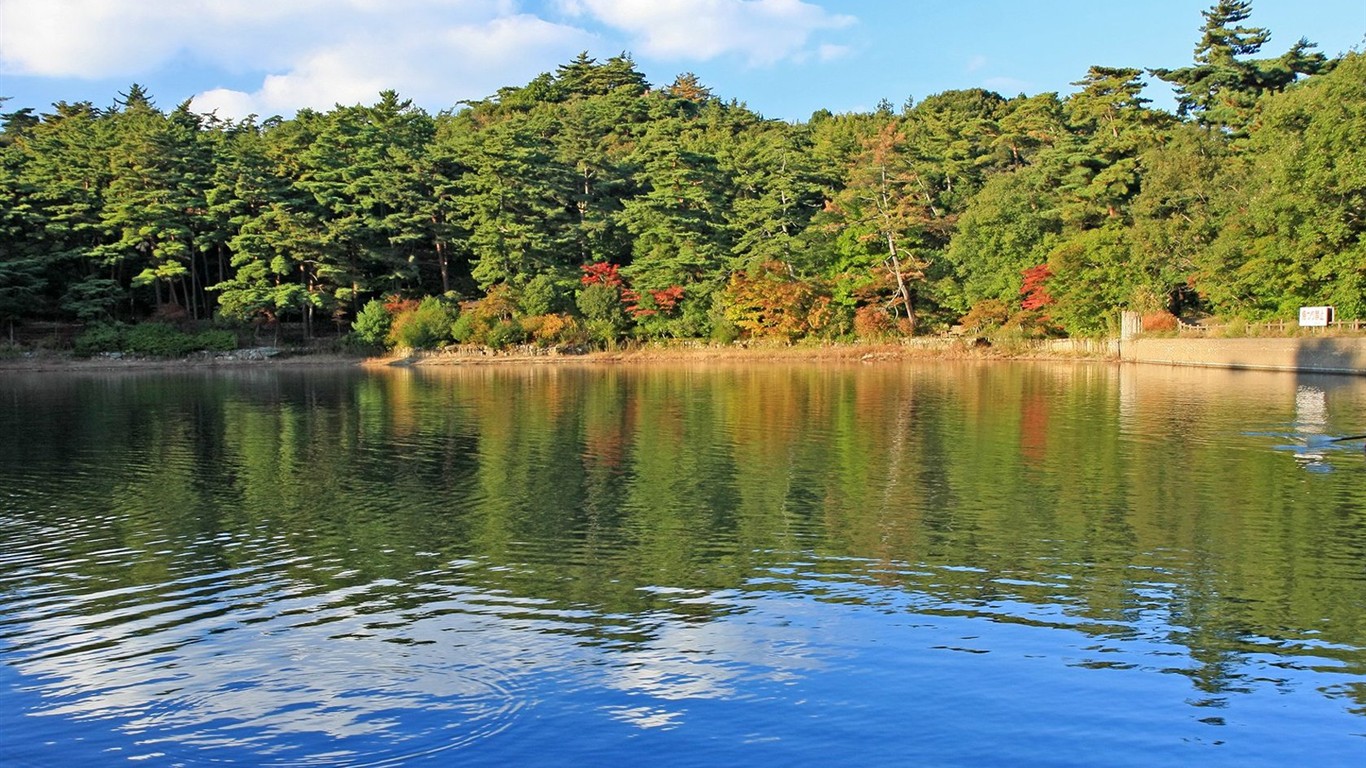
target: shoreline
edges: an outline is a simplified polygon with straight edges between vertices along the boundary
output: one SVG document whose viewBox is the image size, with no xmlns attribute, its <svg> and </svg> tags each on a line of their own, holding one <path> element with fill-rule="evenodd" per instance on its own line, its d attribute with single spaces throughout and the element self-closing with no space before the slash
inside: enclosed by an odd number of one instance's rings
<svg viewBox="0 0 1366 768">
<path fill-rule="evenodd" d="M 580 364 L 625 365 L 664 362 L 820 362 L 824 361 L 861 362 L 920 359 L 1006 359 L 1013 356 L 989 348 L 977 349 L 959 344 L 851 344 L 815 346 L 796 345 L 715 346 L 650 345 L 618 350 L 600 350 L 581 353 L 562 353 L 551 350 L 529 351 L 525 348 L 509 351 L 470 348 L 418 352 L 369 358 L 361 363 L 367 367 L 446 367 L 521 364 Z"/>
<path fill-rule="evenodd" d="M 557 365 L 566 364 L 627 365 L 666 362 L 726 363 L 731 362 L 872 362 L 917 360 L 1065 360 L 1081 362 L 1118 362 L 1114 356 L 1051 352 L 1042 348 L 976 346 L 961 340 L 934 340 L 911 343 L 858 343 L 811 346 L 800 345 L 696 346 L 647 345 L 619 350 L 565 353 L 550 349 L 519 348 L 508 352 L 477 347 L 370 356 L 335 353 L 293 353 L 286 351 L 266 357 L 191 355 L 184 358 L 116 357 L 79 358 L 68 352 L 39 351 L 0 359 L 0 372 L 74 372 L 175 371 L 257 368 L 352 367 L 377 369 L 504 365 Z"/>
<path fill-rule="evenodd" d="M 742 363 L 869 363 L 915 361 L 1024 361 L 1156 365 L 1352 375 L 1366 375 L 1366 338 L 1189 339 L 1142 337 L 1122 342 L 1063 340 L 985 345 L 966 338 L 911 339 L 901 342 L 810 345 L 752 345 L 648 344 L 610 351 L 566 351 L 528 347 L 503 350 L 469 347 L 376 356 L 353 354 L 265 349 L 242 350 L 226 355 L 197 354 L 175 359 L 114 356 L 79 358 L 70 353 L 39 350 L 0 359 L 0 374 L 26 372 L 194 371 L 342 367 L 374 369 L 436 368 L 500 365 L 577 365 L 622 366 L 667 363 L 722 365 Z"/>
<path fill-rule="evenodd" d="M 360 356 L 329 353 L 282 355 L 259 359 L 216 357 L 201 354 L 178 358 L 128 357 L 112 358 L 102 357 L 82 358 L 66 353 L 44 351 L 20 356 L 0 359 L 0 376 L 6 373 L 57 372 L 185 371 L 223 369 L 333 367 L 359 365 L 366 359 Z"/>
</svg>

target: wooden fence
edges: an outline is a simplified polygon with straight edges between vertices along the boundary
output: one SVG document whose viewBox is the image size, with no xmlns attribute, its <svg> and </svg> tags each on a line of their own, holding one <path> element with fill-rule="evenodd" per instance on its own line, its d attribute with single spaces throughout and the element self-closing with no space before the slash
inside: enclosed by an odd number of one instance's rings
<svg viewBox="0 0 1366 768">
<path fill-rule="evenodd" d="M 1248 323 L 1235 326 L 1240 330 L 1232 335 L 1243 336 L 1266 336 L 1321 335 L 1325 336 L 1344 335 L 1357 335 L 1366 330 L 1366 320 L 1360 319 L 1333 321 L 1324 327 L 1301 327 L 1296 320 L 1282 320 L 1259 323 Z M 1182 336 L 1219 336 L 1226 335 L 1231 326 L 1226 324 L 1195 325 L 1178 320 L 1178 334 Z"/>
</svg>

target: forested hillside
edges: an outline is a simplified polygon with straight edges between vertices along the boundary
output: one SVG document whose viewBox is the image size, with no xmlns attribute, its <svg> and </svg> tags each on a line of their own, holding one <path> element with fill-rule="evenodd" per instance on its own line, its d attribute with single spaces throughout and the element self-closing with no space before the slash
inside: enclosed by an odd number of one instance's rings
<svg viewBox="0 0 1366 768">
<path fill-rule="evenodd" d="M 1246 25 L 1251 3 L 1223 0 L 1209 10 L 1190 67 L 1147 71 L 1099 66 L 1079 75 L 1073 93 L 1006 96 L 983 90 L 952 91 L 862 114 L 816 113 L 804 124 L 768 120 L 685 74 L 666 85 L 650 84 L 626 55 L 598 61 L 585 55 L 523 85 L 433 116 L 390 91 L 373 103 L 235 123 L 193 113 L 187 103 L 165 112 L 136 84 L 105 109 L 86 102 L 6 113 L 0 138 L 0 323 L 42 322 L 302 323 L 309 335 L 346 333 L 399 345 L 616 342 L 628 338 L 873 338 L 938 333 L 960 323 L 977 333 L 1100 335 L 1114 330 L 1120 310 L 1260 319 L 1292 316 L 1298 305 L 1333 304 L 1344 319 L 1366 316 L 1366 63 L 1359 52 L 1328 60 L 1304 40 L 1277 57 L 1263 56 L 1268 31 Z M 1141 94 L 1146 76 L 1178 87 L 1178 114 L 1150 108 Z"/>
</svg>

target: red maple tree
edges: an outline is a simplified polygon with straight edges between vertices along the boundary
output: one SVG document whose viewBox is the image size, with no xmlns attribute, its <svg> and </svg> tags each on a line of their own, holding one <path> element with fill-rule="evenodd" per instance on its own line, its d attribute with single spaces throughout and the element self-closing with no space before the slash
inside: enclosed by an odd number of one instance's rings
<svg viewBox="0 0 1366 768">
<path fill-rule="evenodd" d="M 1021 304 L 1022 309 L 1029 311 L 1040 310 L 1054 303 L 1054 298 L 1047 292 L 1047 281 L 1053 274 L 1046 263 L 1022 270 L 1023 280 L 1020 292 L 1022 297 Z"/>
</svg>

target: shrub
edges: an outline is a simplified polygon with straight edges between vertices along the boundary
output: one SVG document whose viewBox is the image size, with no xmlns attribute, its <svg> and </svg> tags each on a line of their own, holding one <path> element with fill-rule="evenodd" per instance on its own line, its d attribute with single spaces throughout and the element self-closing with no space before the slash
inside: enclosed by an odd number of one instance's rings
<svg viewBox="0 0 1366 768">
<path fill-rule="evenodd" d="M 1002 327 L 1010 320 L 1010 310 L 1004 301 L 997 299 L 984 299 L 973 305 L 969 312 L 960 319 L 960 323 L 966 332 L 973 335 L 981 335 L 989 333 Z"/>
<path fill-rule="evenodd" d="M 892 335 L 896 326 L 892 318 L 882 307 L 870 305 L 858 308 L 855 312 L 854 319 L 854 329 L 857 336 L 863 339 L 884 339 Z"/>
<path fill-rule="evenodd" d="M 461 343 L 486 345 L 495 347 L 518 342 L 527 336 L 517 319 L 518 311 L 511 288 L 503 284 L 491 287 L 483 299 L 462 304 L 460 314 L 451 325 L 450 332 L 454 339 Z"/>
<path fill-rule="evenodd" d="M 226 352 L 238 348 L 237 337 L 233 331 L 225 329 L 211 329 L 196 333 L 186 333 L 171 325 L 149 321 L 132 326 L 117 324 L 98 324 L 87 328 L 74 339 L 74 353 L 78 356 L 86 357 L 105 352 L 118 352 L 157 357 L 181 357 L 197 351 Z"/>
<path fill-rule="evenodd" d="M 452 339 L 452 330 L 455 319 L 454 313 L 439 297 L 426 297 L 414 308 L 405 310 L 394 316 L 386 338 L 392 346 L 416 349 L 429 349 L 443 345 Z"/>
<path fill-rule="evenodd" d="M 195 349 L 213 352 L 227 352 L 238 348 L 237 334 L 232 331 L 224 329 L 211 329 L 200 332 L 193 337 L 193 344 Z"/>
<path fill-rule="evenodd" d="M 580 321 L 569 314 L 545 314 L 521 319 L 523 328 L 533 341 L 542 346 L 550 346 L 562 344 L 581 344 L 587 340 L 586 330 Z"/>
<path fill-rule="evenodd" d="M 1178 328 L 1178 320 L 1175 315 L 1165 311 L 1143 314 L 1141 321 L 1143 332 L 1163 332 L 1176 331 Z"/>
<path fill-rule="evenodd" d="M 728 321 L 724 321 L 713 325 L 710 339 L 713 343 L 721 345 L 730 345 L 739 339 L 740 334 L 739 329 L 733 324 Z"/>
<path fill-rule="evenodd" d="M 487 333 L 486 345 L 496 348 L 502 348 L 519 344 L 526 340 L 527 334 L 520 323 L 512 320 L 503 320 L 494 325 Z"/>
<path fill-rule="evenodd" d="M 454 340 L 459 343 L 470 344 L 482 343 L 484 335 L 486 335 L 487 329 L 480 321 L 476 313 L 467 309 L 459 314 L 452 325 L 451 334 Z"/>
<path fill-rule="evenodd" d="M 520 300 L 521 309 L 530 316 L 545 315 L 561 312 L 567 303 L 565 296 L 572 293 L 572 282 L 557 280 L 553 274 L 541 273 L 532 278 L 521 291 Z"/>
<path fill-rule="evenodd" d="M 576 305 L 585 319 L 588 332 L 593 341 L 608 346 L 614 345 L 629 323 L 618 288 L 609 284 L 598 282 L 586 284 L 578 291 Z"/>
<path fill-rule="evenodd" d="M 186 355 L 195 350 L 194 338 L 169 325 L 157 322 L 143 322 L 131 327 L 124 336 L 123 344 L 125 352 L 156 357 L 178 357 Z"/>
<path fill-rule="evenodd" d="M 352 334 L 360 341 L 369 345 L 379 346 L 384 344 L 392 324 L 392 318 L 383 302 L 377 299 L 373 299 L 364 305 L 357 314 L 352 326 Z"/>
<path fill-rule="evenodd" d="M 1055 325 L 1047 314 L 1038 310 L 1022 310 L 1010 318 L 1008 322 L 995 333 L 992 337 L 1027 339 L 1039 339 L 1062 336 L 1062 329 Z"/>
<path fill-rule="evenodd" d="M 818 282 L 798 279 L 788 274 L 786 266 L 779 262 L 768 262 L 747 272 L 734 274 L 725 289 L 724 318 L 749 337 L 757 338 L 766 337 L 790 341 L 820 332 L 829 325 L 832 318 L 830 287 Z"/>
<path fill-rule="evenodd" d="M 105 352 L 117 352 L 123 350 L 125 328 L 121 324 L 107 323 L 101 323 L 85 328 L 74 340 L 74 353 L 81 357 L 88 357 Z"/>
<path fill-rule="evenodd" d="M 1219 335 L 1226 338 L 1243 338 L 1249 336 L 1249 328 L 1246 318 L 1235 317 L 1230 319 L 1219 331 Z"/>
</svg>

